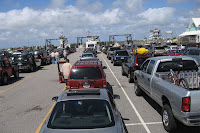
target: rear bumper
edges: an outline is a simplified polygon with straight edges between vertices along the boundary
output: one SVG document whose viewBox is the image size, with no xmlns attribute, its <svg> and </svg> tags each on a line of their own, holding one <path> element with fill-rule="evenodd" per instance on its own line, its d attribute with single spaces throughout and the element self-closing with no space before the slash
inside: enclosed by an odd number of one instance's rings
<svg viewBox="0 0 200 133">
<path fill-rule="evenodd" d="M 19 68 L 19 70 L 25 70 L 30 69 L 30 66 L 28 65 L 20 65 Z"/>
<path fill-rule="evenodd" d="M 188 113 L 189 114 L 184 114 L 186 115 L 182 116 L 174 112 L 175 114 L 174 115 L 176 118 L 177 119 L 185 125 L 188 126 L 200 126 L 200 114 L 192 114 L 192 115 Z"/>
</svg>

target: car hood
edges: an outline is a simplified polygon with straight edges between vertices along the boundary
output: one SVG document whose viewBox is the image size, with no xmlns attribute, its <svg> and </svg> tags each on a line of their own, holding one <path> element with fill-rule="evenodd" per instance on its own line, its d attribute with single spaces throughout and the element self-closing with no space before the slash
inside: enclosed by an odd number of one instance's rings
<svg viewBox="0 0 200 133">
<path fill-rule="evenodd" d="M 44 133 L 118 133 L 117 128 L 116 126 L 112 127 L 105 128 L 91 129 L 50 129 L 46 128 L 43 132 Z"/>
</svg>

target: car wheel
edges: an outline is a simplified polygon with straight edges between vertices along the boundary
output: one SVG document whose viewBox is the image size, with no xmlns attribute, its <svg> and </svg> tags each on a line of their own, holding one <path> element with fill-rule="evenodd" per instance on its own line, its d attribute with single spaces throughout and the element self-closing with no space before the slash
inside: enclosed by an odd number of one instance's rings
<svg viewBox="0 0 200 133">
<path fill-rule="evenodd" d="M 175 119 L 172 112 L 171 107 L 167 104 L 166 103 L 163 107 L 162 112 L 162 119 L 163 125 L 166 131 L 171 132 L 176 130 L 177 128 L 176 120 Z"/>
<path fill-rule="evenodd" d="M 5 85 L 8 83 L 8 75 L 7 74 L 3 74 L 2 79 L 2 84 Z"/>
<path fill-rule="evenodd" d="M 34 71 L 34 67 L 31 65 L 29 71 L 29 72 L 33 72 Z"/>
<path fill-rule="evenodd" d="M 14 78 L 17 78 L 15 79 L 19 78 L 19 71 L 15 71 L 14 74 Z"/>
<path fill-rule="evenodd" d="M 141 96 L 143 92 L 142 91 L 137 82 L 135 82 L 134 87 L 135 92 L 136 96 Z"/>
<path fill-rule="evenodd" d="M 122 76 L 125 76 L 125 73 L 123 67 L 121 67 L 121 70 Z"/>
<path fill-rule="evenodd" d="M 134 80 L 132 74 L 129 74 L 129 80 L 128 78 L 129 83 L 134 83 Z"/>
<path fill-rule="evenodd" d="M 113 59 L 111 59 L 111 63 L 113 63 Z"/>
<path fill-rule="evenodd" d="M 113 66 L 116 66 L 116 64 L 114 60 L 113 62 Z"/>
</svg>

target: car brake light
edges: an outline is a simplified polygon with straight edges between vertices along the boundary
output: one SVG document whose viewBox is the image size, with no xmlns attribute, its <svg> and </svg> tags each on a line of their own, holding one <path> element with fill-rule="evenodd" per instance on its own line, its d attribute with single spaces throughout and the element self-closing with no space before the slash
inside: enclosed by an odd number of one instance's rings
<svg viewBox="0 0 200 133">
<path fill-rule="evenodd" d="M 103 87 L 106 88 L 106 80 L 103 80 Z"/>
<path fill-rule="evenodd" d="M 153 52 L 156 53 L 156 51 Z"/>
<path fill-rule="evenodd" d="M 182 111 L 185 112 L 190 112 L 190 105 L 191 101 L 190 97 L 186 97 L 182 98 Z"/>
<path fill-rule="evenodd" d="M 67 82 L 67 87 L 70 88 L 70 82 Z"/>
<path fill-rule="evenodd" d="M 45 56 L 41 56 L 42 60 L 44 57 Z"/>
<path fill-rule="evenodd" d="M 60 76 L 59 81 L 61 84 L 62 82 L 62 78 Z"/>
</svg>

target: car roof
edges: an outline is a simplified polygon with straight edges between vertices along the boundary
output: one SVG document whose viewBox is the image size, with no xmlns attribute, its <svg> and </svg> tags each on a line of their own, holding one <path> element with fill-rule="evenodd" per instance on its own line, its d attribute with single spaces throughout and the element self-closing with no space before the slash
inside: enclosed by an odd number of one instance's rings
<svg viewBox="0 0 200 133">
<path fill-rule="evenodd" d="M 57 101 L 57 102 L 70 100 L 85 99 L 102 99 L 109 100 L 108 93 L 107 89 L 103 88 L 88 88 L 84 89 L 69 89 L 62 92 L 62 93 L 59 97 Z"/>
<path fill-rule="evenodd" d="M 159 60 L 171 60 L 175 58 L 181 58 L 185 60 L 196 60 L 194 58 L 187 56 L 177 56 L 179 57 L 173 56 L 160 56 L 156 57 L 152 57 L 148 59 L 152 59 L 156 61 Z"/>
<path fill-rule="evenodd" d="M 74 66 L 78 66 L 91 65 L 101 65 L 99 60 L 78 60 L 74 65 Z"/>
</svg>

